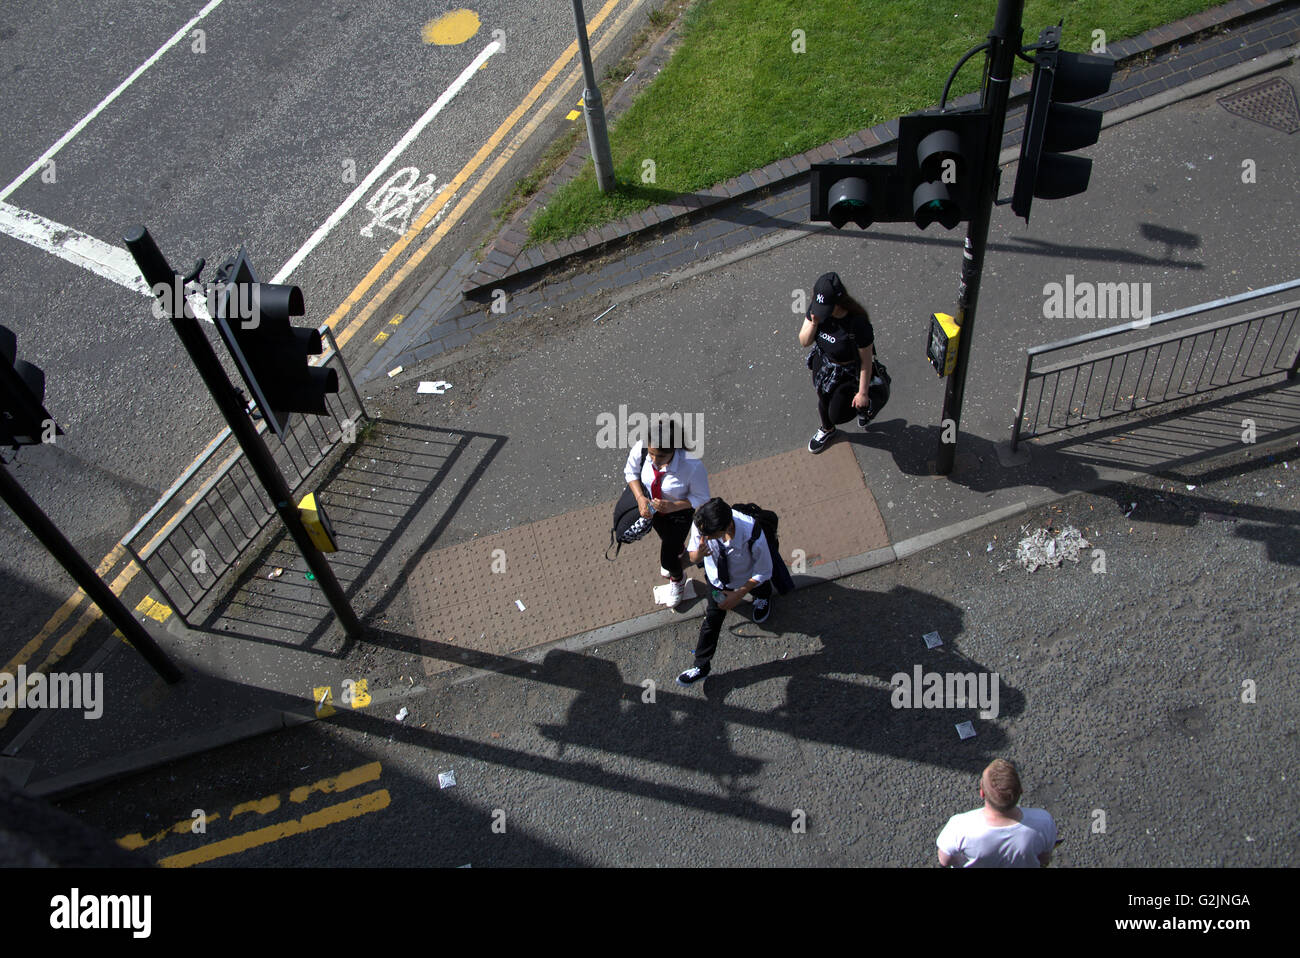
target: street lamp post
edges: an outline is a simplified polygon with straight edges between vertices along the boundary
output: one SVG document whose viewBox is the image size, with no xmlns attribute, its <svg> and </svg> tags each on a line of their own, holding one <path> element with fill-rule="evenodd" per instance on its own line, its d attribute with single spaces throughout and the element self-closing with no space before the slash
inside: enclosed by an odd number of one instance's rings
<svg viewBox="0 0 1300 958">
<path fill-rule="evenodd" d="M 590 147 L 595 167 L 598 186 L 602 193 L 608 193 L 614 188 L 614 179 L 610 149 L 602 99 L 594 74 L 589 48 L 585 18 L 581 0 L 572 0 L 577 31 L 578 42 L 586 86 L 583 97 L 584 111 Z"/>
</svg>

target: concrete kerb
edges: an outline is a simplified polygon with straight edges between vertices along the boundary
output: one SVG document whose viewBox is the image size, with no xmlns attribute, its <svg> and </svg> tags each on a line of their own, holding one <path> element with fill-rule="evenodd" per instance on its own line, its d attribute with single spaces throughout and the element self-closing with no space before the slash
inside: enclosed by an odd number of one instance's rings
<svg viewBox="0 0 1300 958">
<path fill-rule="evenodd" d="M 57 800 L 160 766 L 185 759 L 250 738 L 297 724 L 286 719 L 286 713 L 276 710 L 267 710 L 241 722 L 223 725 L 197 735 L 174 740 L 97 763 L 24 786 L 24 792 L 48 800 Z"/>
<path fill-rule="evenodd" d="M 1162 53 L 1194 40 L 1203 32 L 1222 29 L 1241 21 L 1266 15 L 1285 0 L 1267 0 L 1261 5 L 1229 3 L 1171 25 L 1161 26 L 1122 43 L 1128 51 L 1116 61 L 1116 69 L 1148 55 Z M 587 231 L 591 240 L 574 253 L 561 254 L 519 269 L 521 260 L 514 257 L 513 271 L 482 284 L 468 281 L 461 290 L 468 299 L 505 280 L 531 279 L 571 260 L 579 260 L 605 252 L 611 245 L 636 239 L 661 228 L 665 223 L 624 229 L 632 218 Z M 1273 67 L 1295 58 L 1295 47 L 1184 84 L 1157 95 L 1108 112 L 1107 127 Z M 763 179 L 763 184 L 700 198 L 687 197 L 691 204 L 677 218 L 695 218 L 718 206 L 740 202 L 762 191 L 786 188 L 809 174 L 803 170 L 789 176 Z M 893 150 L 896 142 L 897 119 L 834 141 L 840 145 L 856 137 L 876 140 L 879 144 L 866 150 L 841 155 L 868 158 Z M 1021 77 L 1015 83 L 1009 106 L 1019 104 L 1028 92 L 1029 80 Z M 797 156 L 784 159 L 794 162 L 823 151 L 834 144 L 824 144 Z M 726 181 L 738 185 L 747 178 L 752 183 L 758 170 L 750 170 Z M 950 109 L 976 102 L 977 94 L 969 94 L 950 103 Z M 1005 150 L 1000 161 L 1003 165 L 1018 156 L 1018 148 Z M 601 231 L 613 226 L 618 234 L 610 239 L 600 238 Z M 1217 77 L 1227 77 L 1217 84 L 1212 82 Z"/>
</svg>

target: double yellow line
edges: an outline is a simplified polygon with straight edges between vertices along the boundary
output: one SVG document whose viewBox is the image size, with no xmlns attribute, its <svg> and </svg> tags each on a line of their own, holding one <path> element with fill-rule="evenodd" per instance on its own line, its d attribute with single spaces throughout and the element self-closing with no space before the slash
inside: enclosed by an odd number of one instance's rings
<svg viewBox="0 0 1300 958">
<path fill-rule="evenodd" d="M 451 212 L 336 336 L 340 349 L 359 332 L 397 288 L 417 268 L 493 182 L 501 170 L 558 105 L 570 95 L 570 88 L 581 79 L 581 64 L 574 66 L 565 81 L 489 164 L 489 158 L 553 82 L 577 56 L 576 38 L 432 203 L 421 213 L 402 237 L 387 251 L 325 321 L 334 330 L 342 323 L 462 187 L 478 174 L 477 180 Z M 627 0 L 619 16 L 609 20 L 622 0 L 608 0 L 587 25 L 592 35 L 609 21 L 609 25 L 591 45 L 593 59 L 601 54 L 645 0 Z M 35 636 L 1 671 L 14 672 L 19 664 L 25 664 L 77 609 L 86 594 L 78 588 Z M 43 672 L 64 657 L 102 615 L 97 606 L 91 604 L 38 668 Z M 100 563 L 96 574 L 104 578 L 127 553 L 121 542 Z M 140 570 L 132 560 L 110 585 L 119 596 Z M 0 713 L 0 730 L 5 726 L 11 713 Z"/>
<path fill-rule="evenodd" d="M 577 43 L 575 39 L 433 202 L 417 218 L 406 232 L 375 265 L 326 321 L 333 330 L 366 295 L 380 278 L 487 160 L 524 115 L 577 54 Z M 568 94 L 568 89 L 582 77 L 579 65 L 574 67 L 566 81 L 486 168 L 470 190 L 423 245 L 411 256 L 343 330 L 335 335 L 340 347 L 351 339 L 474 204 L 520 147 Z M 642 0 L 629 0 L 625 8 L 591 47 L 593 60 L 605 49 L 640 5 Z M 588 25 L 590 34 L 599 29 L 612 14 L 621 0 L 608 0 Z"/>
<path fill-rule="evenodd" d="M 158 861 L 159 866 L 178 868 L 201 864 L 387 808 L 392 800 L 386 789 L 379 789 L 357 798 L 335 804 L 295 819 L 246 832 L 165 857 Z M 381 772 L 380 762 L 372 762 L 330 778 L 290 790 L 288 798 L 291 803 L 304 803 L 315 793 L 330 794 L 342 792 L 369 782 L 378 782 Z M 192 833 L 194 819 L 184 819 L 148 838 L 138 832 L 118 839 L 118 844 L 125 848 L 135 850 L 157 842 L 170 835 Z M 227 818 L 232 820 L 242 814 L 255 813 L 260 816 L 277 811 L 282 805 L 280 793 L 236 805 Z M 221 819 L 219 811 L 205 817 L 205 825 Z"/>
</svg>

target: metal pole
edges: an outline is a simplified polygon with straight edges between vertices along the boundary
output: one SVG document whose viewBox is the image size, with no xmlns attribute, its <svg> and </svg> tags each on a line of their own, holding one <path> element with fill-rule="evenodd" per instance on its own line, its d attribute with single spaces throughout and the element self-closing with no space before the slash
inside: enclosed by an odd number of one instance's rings
<svg viewBox="0 0 1300 958">
<path fill-rule="evenodd" d="M 602 98 L 595 78 L 589 50 L 586 23 L 581 0 L 573 0 L 573 5 L 580 54 L 586 86 L 583 97 L 585 120 L 599 188 L 602 193 L 609 193 L 615 186 L 612 162 Z"/>
<path fill-rule="evenodd" d="M 982 93 L 981 107 L 990 114 L 990 131 L 983 168 L 986 172 L 975 214 L 970 222 L 965 242 L 957 309 L 954 319 L 961 330 L 955 369 L 947 381 L 935 470 L 938 475 L 950 475 L 953 466 L 972 339 L 974 322 L 992 210 L 1000 179 L 998 164 L 1006 117 L 1006 109 L 1015 57 L 1023 39 L 1021 26 L 1024 0 L 1000 0 L 990 38 L 988 79 Z M 950 432 L 952 442 L 944 442 L 944 435 Z"/>
<path fill-rule="evenodd" d="M 184 676 L 109 587 L 95 572 L 0 462 L 0 496 L 58 562 L 161 677 L 170 684 L 178 683 Z"/>
<path fill-rule="evenodd" d="M 145 227 L 136 227 L 123 238 L 149 287 L 164 300 L 172 324 L 272 502 L 349 637 L 362 637 L 361 627 L 328 562 L 310 540 L 288 487 L 265 444 L 253 425 L 210 344 L 191 314 L 186 300 L 175 292 L 182 289 L 182 279 L 172 270 Z"/>
</svg>

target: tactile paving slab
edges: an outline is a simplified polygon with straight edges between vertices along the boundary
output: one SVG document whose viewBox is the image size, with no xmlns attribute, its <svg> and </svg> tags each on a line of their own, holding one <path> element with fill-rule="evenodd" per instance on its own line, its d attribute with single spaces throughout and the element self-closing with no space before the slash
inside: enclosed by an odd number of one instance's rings
<svg viewBox="0 0 1300 958">
<path fill-rule="evenodd" d="M 655 533 L 624 547 L 615 561 L 604 559 L 614 502 L 546 519 L 426 554 L 407 581 L 418 636 L 425 640 L 493 654 L 508 654 L 631 619 L 665 608 L 654 604 L 652 589 L 665 581 L 659 576 L 659 539 Z M 753 502 L 778 513 L 781 554 L 793 568 L 799 558 L 807 569 L 890 545 L 885 525 L 849 444 L 837 443 L 816 457 L 801 449 L 710 475 L 711 492 L 732 504 Z M 428 657 L 425 670 L 432 674 L 455 665 L 441 657 Z"/>
</svg>

